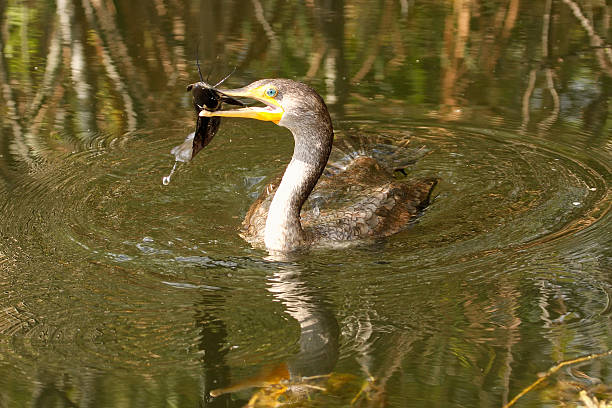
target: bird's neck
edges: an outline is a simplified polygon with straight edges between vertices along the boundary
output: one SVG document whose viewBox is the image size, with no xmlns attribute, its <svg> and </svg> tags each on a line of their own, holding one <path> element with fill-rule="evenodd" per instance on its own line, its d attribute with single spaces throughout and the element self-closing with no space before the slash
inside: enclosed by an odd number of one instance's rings
<svg viewBox="0 0 612 408">
<path fill-rule="evenodd" d="M 326 165 L 330 153 L 333 140 L 333 132 L 330 121 L 329 126 L 315 125 L 304 128 L 291 129 L 294 136 L 295 144 L 294 152 L 291 160 L 287 167 L 268 210 L 264 238 L 266 248 L 271 251 L 288 252 L 307 245 L 308 241 L 300 222 L 300 212 L 304 203 L 314 188 Z"/>
</svg>

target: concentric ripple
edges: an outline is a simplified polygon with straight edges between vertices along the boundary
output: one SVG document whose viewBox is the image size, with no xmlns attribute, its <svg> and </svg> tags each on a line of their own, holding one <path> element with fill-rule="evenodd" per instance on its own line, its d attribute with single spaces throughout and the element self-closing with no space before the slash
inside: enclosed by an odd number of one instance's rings
<svg viewBox="0 0 612 408">
<path fill-rule="evenodd" d="M 465 251 L 489 251 L 510 248 L 516 250 L 552 240 L 590 228 L 604 228 L 599 221 L 607 216 L 610 205 L 609 187 L 610 171 L 607 162 L 596 153 L 586 152 L 547 140 L 525 137 L 506 132 L 495 132 L 469 128 L 414 127 L 411 131 L 411 144 L 426 146 L 431 152 L 414 165 L 411 176 L 431 176 L 440 178 L 440 187 L 433 203 L 412 233 L 408 232 L 412 244 L 430 248 L 438 246 L 459 254 Z"/>
<path fill-rule="evenodd" d="M 0 357 L 27 372 L 38 365 L 59 366 L 72 359 L 99 370 L 133 367 L 141 371 L 182 369 L 198 372 L 207 352 L 220 353 L 237 372 L 253 372 L 252 367 L 289 359 L 300 351 L 300 315 L 311 313 L 315 322 L 325 316 L 323 327 L 340 326 L 339 366 L 355 359 L 365 374 L 386 358 L 375 351 L 382 345 L 411 357 L 406 365 L 434 385 L 446 355 L 425 366 L 420 356 L 445 347 L 443 333 L 460 338 L 456 346 L 470 351 L 484 346 L 502 350 L 508 338 L 518 341 L 517 324 L 529 325 L 541 336 L 532 342 L 544 348 L 558 326 L 577 333 L 571 344 L 578 350 L 595 350 L 608 331 L 593 310 L 605 310 L 605 284 L 593 282 L 593 271 L 602 271 L 600 254 L 605 252 L 603 236 L 609 231 L 610 166 L 598 153 L 559 142 L 505 132 L 410 123 L 390 124 L 351 122 L 340 133 L 357 134 L 366 143 L 381 136 L 417 153 L 416 160 L 406 168 L 408 177 L 438 177 L 440 182 L 431 205 L 410 228 L 380 243 L 337 251 L 314 251 L 290 266 L 263 261 L 264 253 L 251 248 L 236 235 L 243 216 L 256 193 L 286 164 L 292 145 L 283 129 L 263 130 L 261 138 L 250 138 L 251 127 L 230 127 L 192 163 L 181 165 L 168 186 L 161 185 L 174 160 L 168 151 L 181 139 L 179 130 L 169 128 L 154 135 L 135 134 L 92 140 L 66 155 L 52 155 L 35 169 L 16 171 L 2 194 L 3 242 L 0 251 L 0 285 L 6 296 L 0 304 Z M 545 305 L 527 307 L 520 299 L 532 295 Z M 534 308 L 547 311 L 533 320 Z M 15 275 L 15 264 L 23 273 Z M 269 145 L 280 146 L 270 153 Z"/>
</svg>

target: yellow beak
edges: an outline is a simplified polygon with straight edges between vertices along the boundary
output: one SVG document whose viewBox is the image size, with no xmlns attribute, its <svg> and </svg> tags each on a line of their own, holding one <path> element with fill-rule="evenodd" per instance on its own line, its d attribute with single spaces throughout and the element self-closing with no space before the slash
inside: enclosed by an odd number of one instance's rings
<svg viewBox="0 0 612 408">
<path fill-rule="evenodd" d="M 203 109 L 198 116 L 205 117 L 211 117 L 215 116 L 224 117 L 237 117 L 254 119 L 264 121 L 271 121 L 277 124 L 282 119 L 284 112 L 283 108 L 275 98 L 267 96 L 264 92 L 270 87 L 266 85 L 255 88 L 251 88 L 247 87 L 229 90 L 225 90 L 219 91 L 228 96 L 242 98 L 248 98 L 256 100 L 265 104 L 265 107 L 249 107 L 230 110 L 210 111 Z"/>
</svg>

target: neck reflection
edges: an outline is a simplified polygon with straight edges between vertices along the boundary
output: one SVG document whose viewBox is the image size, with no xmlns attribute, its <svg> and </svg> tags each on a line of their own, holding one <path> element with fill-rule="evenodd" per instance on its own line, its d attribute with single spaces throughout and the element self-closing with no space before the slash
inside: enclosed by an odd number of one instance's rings
<svg viewBox="0 0 612 408">
<path fill-rule="evenodd" d="M 329 374 L 333 369 L 338 359 L 339 339 L 339 330 L 337 321 L 331 309 L 322 295 L 309 288 L 302 278 L 300 270 L 293 265 L 285 265 L 282 270 L 275 273 L 269 280 L 268 289 L 286 308 L 286 312 L 300 324 L 300 351 L 287 362 L 290 375 L 292 380 L 298 380 L 303 377 L 308 377 Z"/>
</svg>

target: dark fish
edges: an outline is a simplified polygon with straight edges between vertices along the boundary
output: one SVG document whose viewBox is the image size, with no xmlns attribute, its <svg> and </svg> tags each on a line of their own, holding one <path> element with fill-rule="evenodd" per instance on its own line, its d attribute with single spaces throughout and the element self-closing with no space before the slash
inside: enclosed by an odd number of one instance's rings
<svg viewBox="0 0 612 408">
<path fill-rule="evenodd" d="M 192 146 L 192 158 L 203 148 L 209 144 L 216 134 L 220 124 L 220 117 L 200 117 L 199 114 L 201 110 L 215 111 L 220 109 L 223 103 L 240 106 L 245 106 L 242 102 L 227 96 L 215 89 L 228 77 L 226 77 L 216 85 L 212 86 L 203 81 L 191 84 L 187 86 L 187 91 L 192 92 L 193 101 L 193 105 L 196 115 L 196 127 Z"/>
<path fill-rule="evenodd" d="M 223 103 L 240 106 L 245 106 L 242 102 L 225 95 L 215 88 L 221 84 L 230 76 L 228 75 L 215 85 L 211 85 L 202 80 L 187 86 L 187 91 L 191 91 L 193 105 L 196 115 L 196 125 L 195 132 L 189 134 L 182 144 L 174 147 L 170 152 L 175 156 L 176 161 L 185 162 L 189 161 L 201 150 L 211 142 L 219 128 L 220 122 L 220 117 L 200 117 L 199 113 L 204 109 L 211 111 L 215 111 L 221 109 Z M 202 79 L 201 71 L 200 78 Z"/>
</svg>

